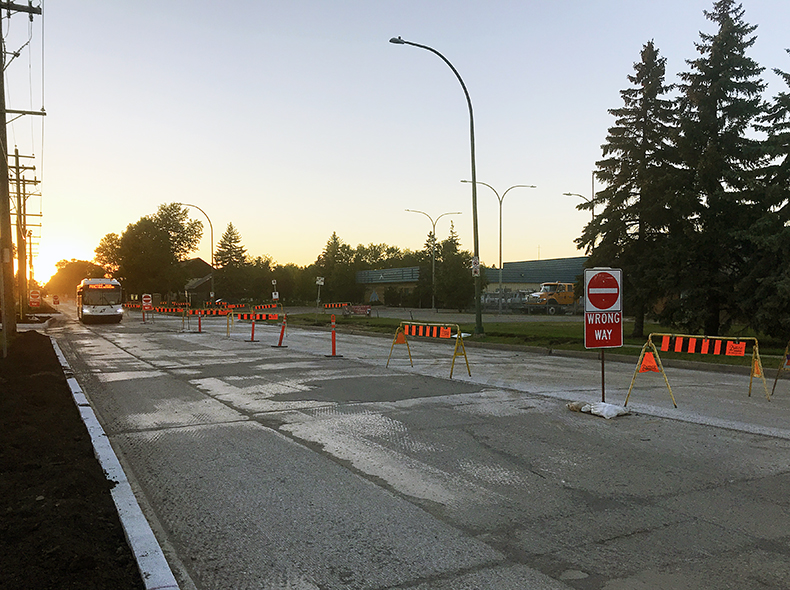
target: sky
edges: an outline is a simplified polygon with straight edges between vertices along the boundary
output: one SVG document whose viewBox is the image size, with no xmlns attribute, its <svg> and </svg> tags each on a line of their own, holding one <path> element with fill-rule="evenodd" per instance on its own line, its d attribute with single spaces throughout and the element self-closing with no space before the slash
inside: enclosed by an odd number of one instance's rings
<svg viewBox="0 0 790 590">
<path fill-rule="evenodd" d="M 229 3 L 201 0 L 48 2 L 32 23 L 21 13 L 3 21 L 7 48 L 20 54 L 6 69 L 6 101 L 8 109 L 46 110 L 47 116 L 23 116 L 8 126 L 9 148 L 31 156 L 42 196 L 28 198 L 28 213 L 42 212 L 35 245 L 34 278 L 45 283 L 60 259 L 92 260 L 101 238 L 156 212 L 160 203 L 192 203 L 204 211 L 213 226 L 213 247 L 232 222 L 250 256 L 270 256 L 275 263 L 307 265 L 316 260 L 334 231 L 349 246 L 385 243 L 402 249 L 421 250 L 432 227 L 428 216 L 404 210 L 420 210 L 437 220 L 437 238 L 447 238 L 452 220 L 463 249 L 473 251 L 472 204 L 471 177 L 469 113 L 463 91 L 451 69 L 436 55 L 416 47 L 388 43 L 393 36 L 436 49 L 452 63 L 465 82 L 473 105 L 477 180 L 491 185 L 501 195 L 514 184 L 537 187 L 511 189 L 502 202 L 502 245 L 504 262 L 582 256 L 575 243 L 591 213 L 575 209 L 582 200 L 562 193 L 593 194 L 592 175 L 616 109 L 644 44 L 652 39 L 667 62 L 667 82 L 674 82 L 696 53 L 699 32 L 716 32 L 702 11 L 711 10 L 713 0 L 527 0 L 513 1 L 239 0 Z M 784 0 L 743 0 L 746 22 L 759 26 L 749 55 L 764 67 L 769 97 L 786 89 L 770 69 L 789 70 L 790 1 Z M 499 203 L 492 189 L 478 185 L 479 259 L 488 266 L 499 265 Z M 212 244 L 207 217 L 192 207 L 190 217 L 205 222 L 204 237 L 196 254 L 209 262 Z"/>
</svg>

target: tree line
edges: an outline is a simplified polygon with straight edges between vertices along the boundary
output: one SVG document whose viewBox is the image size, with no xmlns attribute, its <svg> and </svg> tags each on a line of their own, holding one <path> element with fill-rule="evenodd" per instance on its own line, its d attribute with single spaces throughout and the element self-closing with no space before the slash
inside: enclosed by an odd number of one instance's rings
<svg viewBox="0 0 790 590">
<path fill-rule="evenodd" d="M 466 309 L 474 303 L 474 283 L 470 273 L 472 254 L 463 250 L 452 223 L 447 239 L 440 241 L 429 231 L 423 250 L 414 251 L 384 244 L 349 246 L 334 231 L 315 262 L 306 266 L 275 264 L 269 256 L 250 256 L 242 242 L 242 237 L 234 225 L 229 223 L 217 244 L 214 255 L 214 286 L 216 298 L 234 302 L 262 302 L 270 299 L 274 280 L 281 300 L 286 305 L 309 304 L 317 299 L 316 277 L 324 277 L 320 299 L 326 302 L 363 302 L 365 285 L 356 282 L 357 271 L 415 266 L 420 268 L 417 287 L 404 292 L 391 286 L 381 295 L 388 305 L 427 307 L 431 305 L 432 283 L 432 261 L 435 257 L 435 284 L 437 305 L 447 308 Z M 121 281 L 127 293 L 160 293 L 170 300 L 184 299 L 184 285 L 191 279 L 186 261 L 197 248 L 203 233 L 203 222 L 189 219 L 187 208 L 178 203 L 161 204 L 156 213 L 129 225 L 122 234 L 111 233 L 104 236 L 96 248 L 94 261 L 64 260 L 58 263 L 58 271 L 44 288 L 51 293 L 73 293 L 82 278 L 111 276 Z"/>
<path fill-rule="evenodd" d="M 594 175 L 604 187 L 579 207 L 595 214 L 575 243 L 589 253 L 588 265 L 623 268 L 625 313 L 635 317 L 634 335 L 643 335 L 645 318 L 653 318 L 691 333 L 721 335 L 737 321 L 763 334 L 785 337 L 790 333 L 790 123 L 790 75 L 779 68 L 772 69 L 786 88 L 767 99 L 763 68 L 747 54 L 756 41 L 756 26 L 746 23 L 744 7 L 733 0 L 716 0 L 704 14 L 715 30 L 699 33 L 695 57 L 688 60 L 675 85 L 667 83 L 666 61 L 652 39 L 644 45 L 627 79 L 631 86 L 621 91 L 622 105 L 609 111 L 615 123 L 609 128 Z M 313 265 L 274 265 L 269 257 L 249 257 L 231 223 L 217 246 L 216 292 L 227 298 L 256 298 L 269 291 L 272 278 L 287 302 L 315 301 L 315 278 L 325 276 L 324 301 L 361 301 L 364 288 L 354 280 L 357 270 L 410 266 L 420 266 L 419 287 L 398 302 L 409 306 L 429 305 L 431 290 L 430 251 L 436 251 L 436 298 L 439 306 L 459 309 L 472 305 L 471 254 L 462 250 L 453 229 L 442 243 L 429 233 L 424 249 L 414 252 L 383 244 L 351 247 L 333 233 Z M 129 226 L 122 235 L 108 234 L 96 249 L 96 268 L 90 270 L 121 278 L 132 292 L 177 290 L 185 283 L 177 264 L 198 245 L 203 224 L 190 220 L 178 203 L 160 206 L 158 213 Z M 401 295 L 390 292 L 393 303 Z"/>
<path fill-rule="evenodd" d="M 746 23 L 744 7 L 732 0 L 717 0 L 705 15 L 716 30 L 700 34 L 695 58 L 686 60 L 687 69 L 679 73 L 677 85 L 666 82 L 666 62 L 653 41 L 646 42 L 628 80 L 632 85 L 620 92 L 623 105 L 608 112 L 616 118 L 602 147 L 604 158 L 597 162 L 595 174 L 605 187 L 577 208 L 595 211 L 595 216 L 575 242 L 590 252 L 589 266 L 616 266 L 624 269 L 625 312 L 636 317 L 634 335 L 642 335 L 645 317 L 654 317 L 693 334 L 720 335 L 738 321 L 766 335 L 790 336 L 790 156 L 790 96 L 786 89 L 767 99 L 763 96 L 767 88 L 762 67 L 747 54 L 756 41 L 756 26 Z M 790 87 L 790 75 L 778 68 L 773 70 L 785 85 Z"/>
</svg>

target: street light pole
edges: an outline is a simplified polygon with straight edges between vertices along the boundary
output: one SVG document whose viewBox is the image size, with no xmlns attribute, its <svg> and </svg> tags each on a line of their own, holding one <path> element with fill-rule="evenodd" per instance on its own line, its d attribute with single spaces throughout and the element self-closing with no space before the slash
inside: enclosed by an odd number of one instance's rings
<svg viewBox="0 0 790 590">
<path fill-rule="evenodd" d="M 502 278 L 503 274 L 502 235 L 502 207 L 504 198 L 509 191 L 514 188 L 536 188 L 536 185 L 514 185 L 505 190 L 501 197 L 497 191 L 491 185 L 477 180 L 477 183 L 489 187 L 495 194 L 499 203 L 499 294 L 499 310 L 498 312 L 501 316 L 502 310 L 503 288 L 503 282 Z M 464 183 L 469 183 L 472 181 L 464 180 L 460 181 Z"/>
<path fill-rule="evenodd" d="M 432 248 L 431 252 L 432 258 L 432 303 L 431 307 L 436 311 L 435 300 L 435 256 L 436 234 L 435 230 L 436 224 L 441 218 L 446 215 L 461 214 L 461 212 L 447 212 L 440 215 L 435 220 L 425 212 L 417 210 L 406 209 L 405 211 L 410 212 L 420 213 L 428 217 L 432 225 Z"/>
<path fill-rule="evenodd" d="M 594 202 L 595 192 L 594 188 L 595 174 L 594 170 L 592 174 L 591 191 L 591 199 L 585 196 L 577 193 L 573 193 L 567 192 L 562 194 L 565 196 L 574 196 L 579 197 L 583 199 L 591 205 L 591 210 L 592 220 L 593 222 L 595 217 L 594 212 Z"/>
<path fill-rule="evenodd" d="M 479 262 L 479 249 L 477 203 L 477 190 L 475 156 L 474 121 L 472 103 L 466 86 L 458 72 L 448 59 L 436 50 L 428 46 L 406 41 L 399 37 L 394 37 L 389 40 L 394 44 L 410 45 L 430 51 L 442 59 L 454 73 L 461 85 L 468 105 L 470 125 L 471 165 L 472 191 L 472 211 L 474 254 L 475 260 Z M 482 336 L 484 332 L 482 321 L 481 288 L 481 278 L 479 274 L 474 277 L 475 291 L 475 333 Z"/>
<path fill-rule="evenodd" d="M 191 204 L 178 202 L 177 204 L 183 206 L 192 207 L 199 210 L 206 218 L 209 224 L 210 230 L 210 252 L 212 272 L 211 273 L 211 297 L 212 303 L 215 295 L 214 284 L 214 250 L 213 227 L 210 219 L 203 209 L 195 205 Z"/>
</svg>

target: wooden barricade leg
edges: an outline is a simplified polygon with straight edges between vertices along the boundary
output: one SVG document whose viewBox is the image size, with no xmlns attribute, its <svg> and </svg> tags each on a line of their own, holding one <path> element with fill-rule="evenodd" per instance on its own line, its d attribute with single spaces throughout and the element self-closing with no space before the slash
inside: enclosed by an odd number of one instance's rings
<svg viewBox="0 0 790 590">
<path fill-rule="evenodd" d="M 767 388 L 767 384 L 764 376 L 764 372 L 759 354 L 758 341 L 755 339 L 753 347 L 750 376 L 749 397 L 751 396 L 752 383 L 755 373 L 759 373 L 759 377 L 761 378 L 764 388 L 766 399 L 771 400 L 770 395 Z"/>
<path fill-rule="evenodd" d="M 463 354 L 464 356 L 469 376 L 471 377 L 471 372 L 468 361 L 463 341 L 463 337 L 461 335 L 460 327 L 456 326 L 457 331 L 455 348 L 452 361 L 450 374 L 450 378 L 452 378 L 453 374 L 455 360 L 458 355 Z M 457 353 L 460 346 L 462 353 Z"/>
<path fill-rule="evenodd" d="M 413 362 L 408 341 L 406 337 L 405 332 L 402 326 L 398 326 L 395 336 L 391 345 L 391 349 L 389 354 L 387 362 L 385 366 L 388 367 L 393 350 L 395 345 L 398 344 L 405 343 L 407 347 L 408 354 L 411 366 L 413 367 Z"/>
<path fill-rule="evenodd" d="M 635 370 L 624 405 L 626 407 L 638 373 L 648 346 L 651 347 L 653 354 L 661 373 L 663 376 L 672 401 L 675 408 L 678 408 L 665 372 L 659 355 L 654 343 L 652 341 L 652 333 L 643 347 L 638 361 Z"/>
<path fill-rule="evenodd" d="M 778 380 L 781 373 L 787 366 L 790 361 L 790 357 L 787 356 L 790 354 L 790 342 L 786 347 L 783 358 L 778 369 L 774 382 L 771 393 L 772 396 L 775 391 Z"/>
</svg>

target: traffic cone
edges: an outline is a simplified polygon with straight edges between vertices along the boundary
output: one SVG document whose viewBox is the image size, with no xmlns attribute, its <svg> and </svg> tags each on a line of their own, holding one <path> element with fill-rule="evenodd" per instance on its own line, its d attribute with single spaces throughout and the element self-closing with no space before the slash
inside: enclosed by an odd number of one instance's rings
<svg viewBox="0 0 790 590">
<path fill-rule="evenodd" d="M 656 361 L 652 352 L 646 352 L 643 358 L 643 360 L 639 369 L 639 372 L 661 372 L 657 365 Z"/>
</svg>

